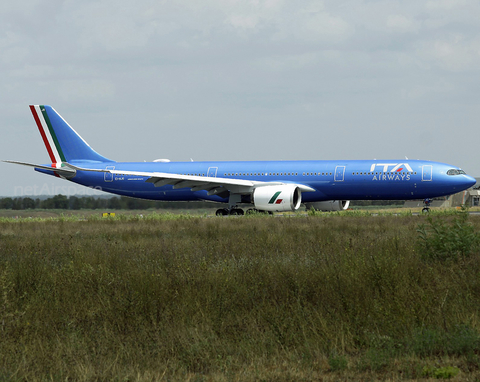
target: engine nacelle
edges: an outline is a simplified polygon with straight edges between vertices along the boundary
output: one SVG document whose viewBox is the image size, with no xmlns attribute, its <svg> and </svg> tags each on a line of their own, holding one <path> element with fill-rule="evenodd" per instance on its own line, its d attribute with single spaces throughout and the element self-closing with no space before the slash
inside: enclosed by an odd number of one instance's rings
<svg viewBox="0 0 480 382">
<path fill-rule="evenodd" d="M 338 211 L 347 210 L 349 206 L 350 201 L 334 200 L 330 200 L 332 201 L 326 201 L 310 203 L 306 203 L 306 206 L 307 210 L 313 209 L 319 211 Z"/>
<path fill-rule="evenodd" d="M 272 211 L 295 211 L 300 207 L 301 201 L 301 190 L 295 185 L 281 185 L 277 186 L 265 186 L 256 188 L 253 193 L 253 202 L 257 210 Z"/>
</svg>

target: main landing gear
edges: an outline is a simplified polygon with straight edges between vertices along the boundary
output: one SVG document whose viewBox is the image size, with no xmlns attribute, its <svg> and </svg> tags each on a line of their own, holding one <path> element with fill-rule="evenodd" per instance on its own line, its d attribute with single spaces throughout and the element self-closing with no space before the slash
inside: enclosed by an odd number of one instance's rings
<svg viewBox="0 0 480 382">
<path fill-rule="evenodd" d="M 218 209 L 216 212 L 216 216 L 237 215 L 244 215 L 244 213 L 243 209 L 237 208 L 237 204 L 242 202 L 241 201 L 241 195 L 239 194 L 234 193 L 230 193 L 228 202 L 229 206 L 228 208 Z"/>
<path fill-rule="evenodd" d="M 248 215 L 258 213 L 262 213 L 266 214 L 273 215 L 273 212 L 269 211 L 258 210 L 254 208 L 249 208 L 245 213 L 243 209 L 237 208 L 227 209 L 229 208 L 221 208 L 223 209 L 218 209 L 216 212 L 216 216 L 239 215 L 237 216 L 240 216 L 246 214 Z"/>
<path fill-rule="evenodd" d="M 424 198 L 423 205 L 424 203 L 424 208 L 422 210 L 423 213 L 429 213 L 431 202 L 432 202 L 431 199 L 427 198 L 425 200 Z"/>
<path fill-rule="evenodd" d="M 232 215 L 243 216 L 245 213 L 243 209 L 236 207 L 242 203 L 242 198 L 240 194 L 230 193 L 228 202 L 229 206 L 228 208 L 224 208 L 216 210 L 216 216 L 223 216 Z M 246 214 L 259 213 L 263 213 L 274 214 L 269 211 L 261 211 L 254 208 L 249 208 L 246 212 Z"/>
<path fill-rule="evenodd" d="M 244 213 L 243 209 L 237 208 L 227 209 L 229 208 L 221 208 L 223 209 L 218 209 L 216 212 L 216 216 L 238 215 L 244 215 Z"/>
</svg>

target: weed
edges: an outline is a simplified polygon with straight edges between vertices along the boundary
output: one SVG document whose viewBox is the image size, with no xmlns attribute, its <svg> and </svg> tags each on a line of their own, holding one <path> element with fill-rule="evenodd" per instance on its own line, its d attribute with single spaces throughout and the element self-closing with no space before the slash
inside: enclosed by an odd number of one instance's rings
<svg viewBox="0 0 480 382">
<path fill-rule="evenodd" d="M 440 367 L 438 368 L 431 366 L 425 366 L 422 372 L 422 376 L 431 378 L 442 379 L 449 379 L 454 377 L 461 371 L 456 367 L 448 366 L 444 367 Z"/>
<path fill-rule="evenodd" d="M 462 211 L 450 221 L 439 218 L 428 217 L 428 223 L 419 225 L 417 230 L 418 234 L 418 248 L 423 258 L 428 260 L 455 261 L 462 257 L 464 258 L 470 256 L 474 251 L 478 249 L 479 239 L 472 224 L 468 220 L 468 214 Z"/>
<path fill-rule="evenodd" d="M 343 355 L 331 355 L 328 359 L 328 363 L 330 367 L 330 370 L 334 372 L 339 371 L 343 371 L 347 369 L 348 363 L 347 358 Z"/>
<path fill-rule="evenodd" d="M 365 371 L 366 370 L 370 370 L 375 372 L 379 372 L 383 370 L 389 366 L 391 362 L 392 358 L 392 354 L 388 350 L 382 349 L 371 348 L 367 349 L 363 356 L 360 360 L 358 366 L 359 370 Z"/>
<path fill-rule="evenodd" d="M 480 335 L 476 330 L 466 325 L 456 325 L 452 331 L 446 331 L 442 329 L 434 328 L 419 328 L 414 331 L 411 341 L 411 348 L 415 354 L 420 356 L 449 355 L 454 355 L 458 356 L 474 354 L 480 350 Z"/>
</svg>

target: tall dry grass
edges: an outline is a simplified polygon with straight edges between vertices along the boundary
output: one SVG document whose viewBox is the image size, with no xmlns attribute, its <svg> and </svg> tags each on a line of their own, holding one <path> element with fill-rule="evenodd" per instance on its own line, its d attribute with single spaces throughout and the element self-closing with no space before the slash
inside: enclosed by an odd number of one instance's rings
<svg viewBox="0 0 480 382">
<path fill-rule="evenodd" d="M 73 218 L 39 221 L 0 221 L 0 379 L 11 380 L 235 380 L 281 379 L 351 378 L 358 373 L 396 378 L 423 376 L 423 364 L 433 357 L 446 359 L 464 373 L 478 373 L 480 285 L 480 261 L 477 252 L 450 262 L 428 261 L 420 252 L 418 224 L 430 224 L 423 216 L 349 216 L 325 215 L 320 216 L 275 218 L 258 216 L 237 218 L 204 218 L 185 216 L 77 220 Z M 478 230 L 480 220 L 471 217 L 466 223 Z M 455 217 L 439 216 L 447 225 Z"/>
</svg>

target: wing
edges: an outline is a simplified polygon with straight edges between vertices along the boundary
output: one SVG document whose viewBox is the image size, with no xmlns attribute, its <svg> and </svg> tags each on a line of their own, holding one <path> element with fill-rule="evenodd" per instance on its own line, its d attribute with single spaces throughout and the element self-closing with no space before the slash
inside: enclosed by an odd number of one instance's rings
<svg viewBox="0 0 480 382">
<path fill-rule="evenodd" d="M 108 172 L 117 175 L 128 175 L 142 177 L 147 177 L 146 182 L 153 183 L 155 187 L 161 187 L 167 185 L 171 185 L 174 189 L 189 188 L 193 191 L 207 191 L 208 195 L 216 195 L 223 196 L 228 193 L 243 194 L 251 194 L 255 188 L 265 186 L 288 184 L 281 182 L 266 182 L 238 179 L 216 177 L 198 176 L 178 174 L 173 173 L 151 172 L 128 171 L 101 169 L 90 169 L 78 167 L 64 162 L 66 166 L 74 170 L 83 171 Z M 302 192 L 311 192 L 316 191 L 312 188 L 302 184 L 296 184 Z"/>
<path fill-rule="evenodd" d="M 264 186 L 275 185 L 283 185 L 283 182 L 265 182 L 240 179 L 236 179 L 216 177 L 197 176 L 178 174 L 155 172 L 116 171 L 112 169 L 110 172 L 114 174 L 121 174 L 137 176 L 148 177 L 146 182 L 153 183 L 155 187 L 161 187 L 167 185 L 171 185 L 174 189 L 189 188 L 193 191 L 199 191 L 206 190 L 208 195 L 216 195 L 223 196 L 227 193 L 244 194 L 251 194 L 255 188 Z M 310 192 L 315 190 L 308 186 L 297 184 L 302 192 Z"/>
</svg>

